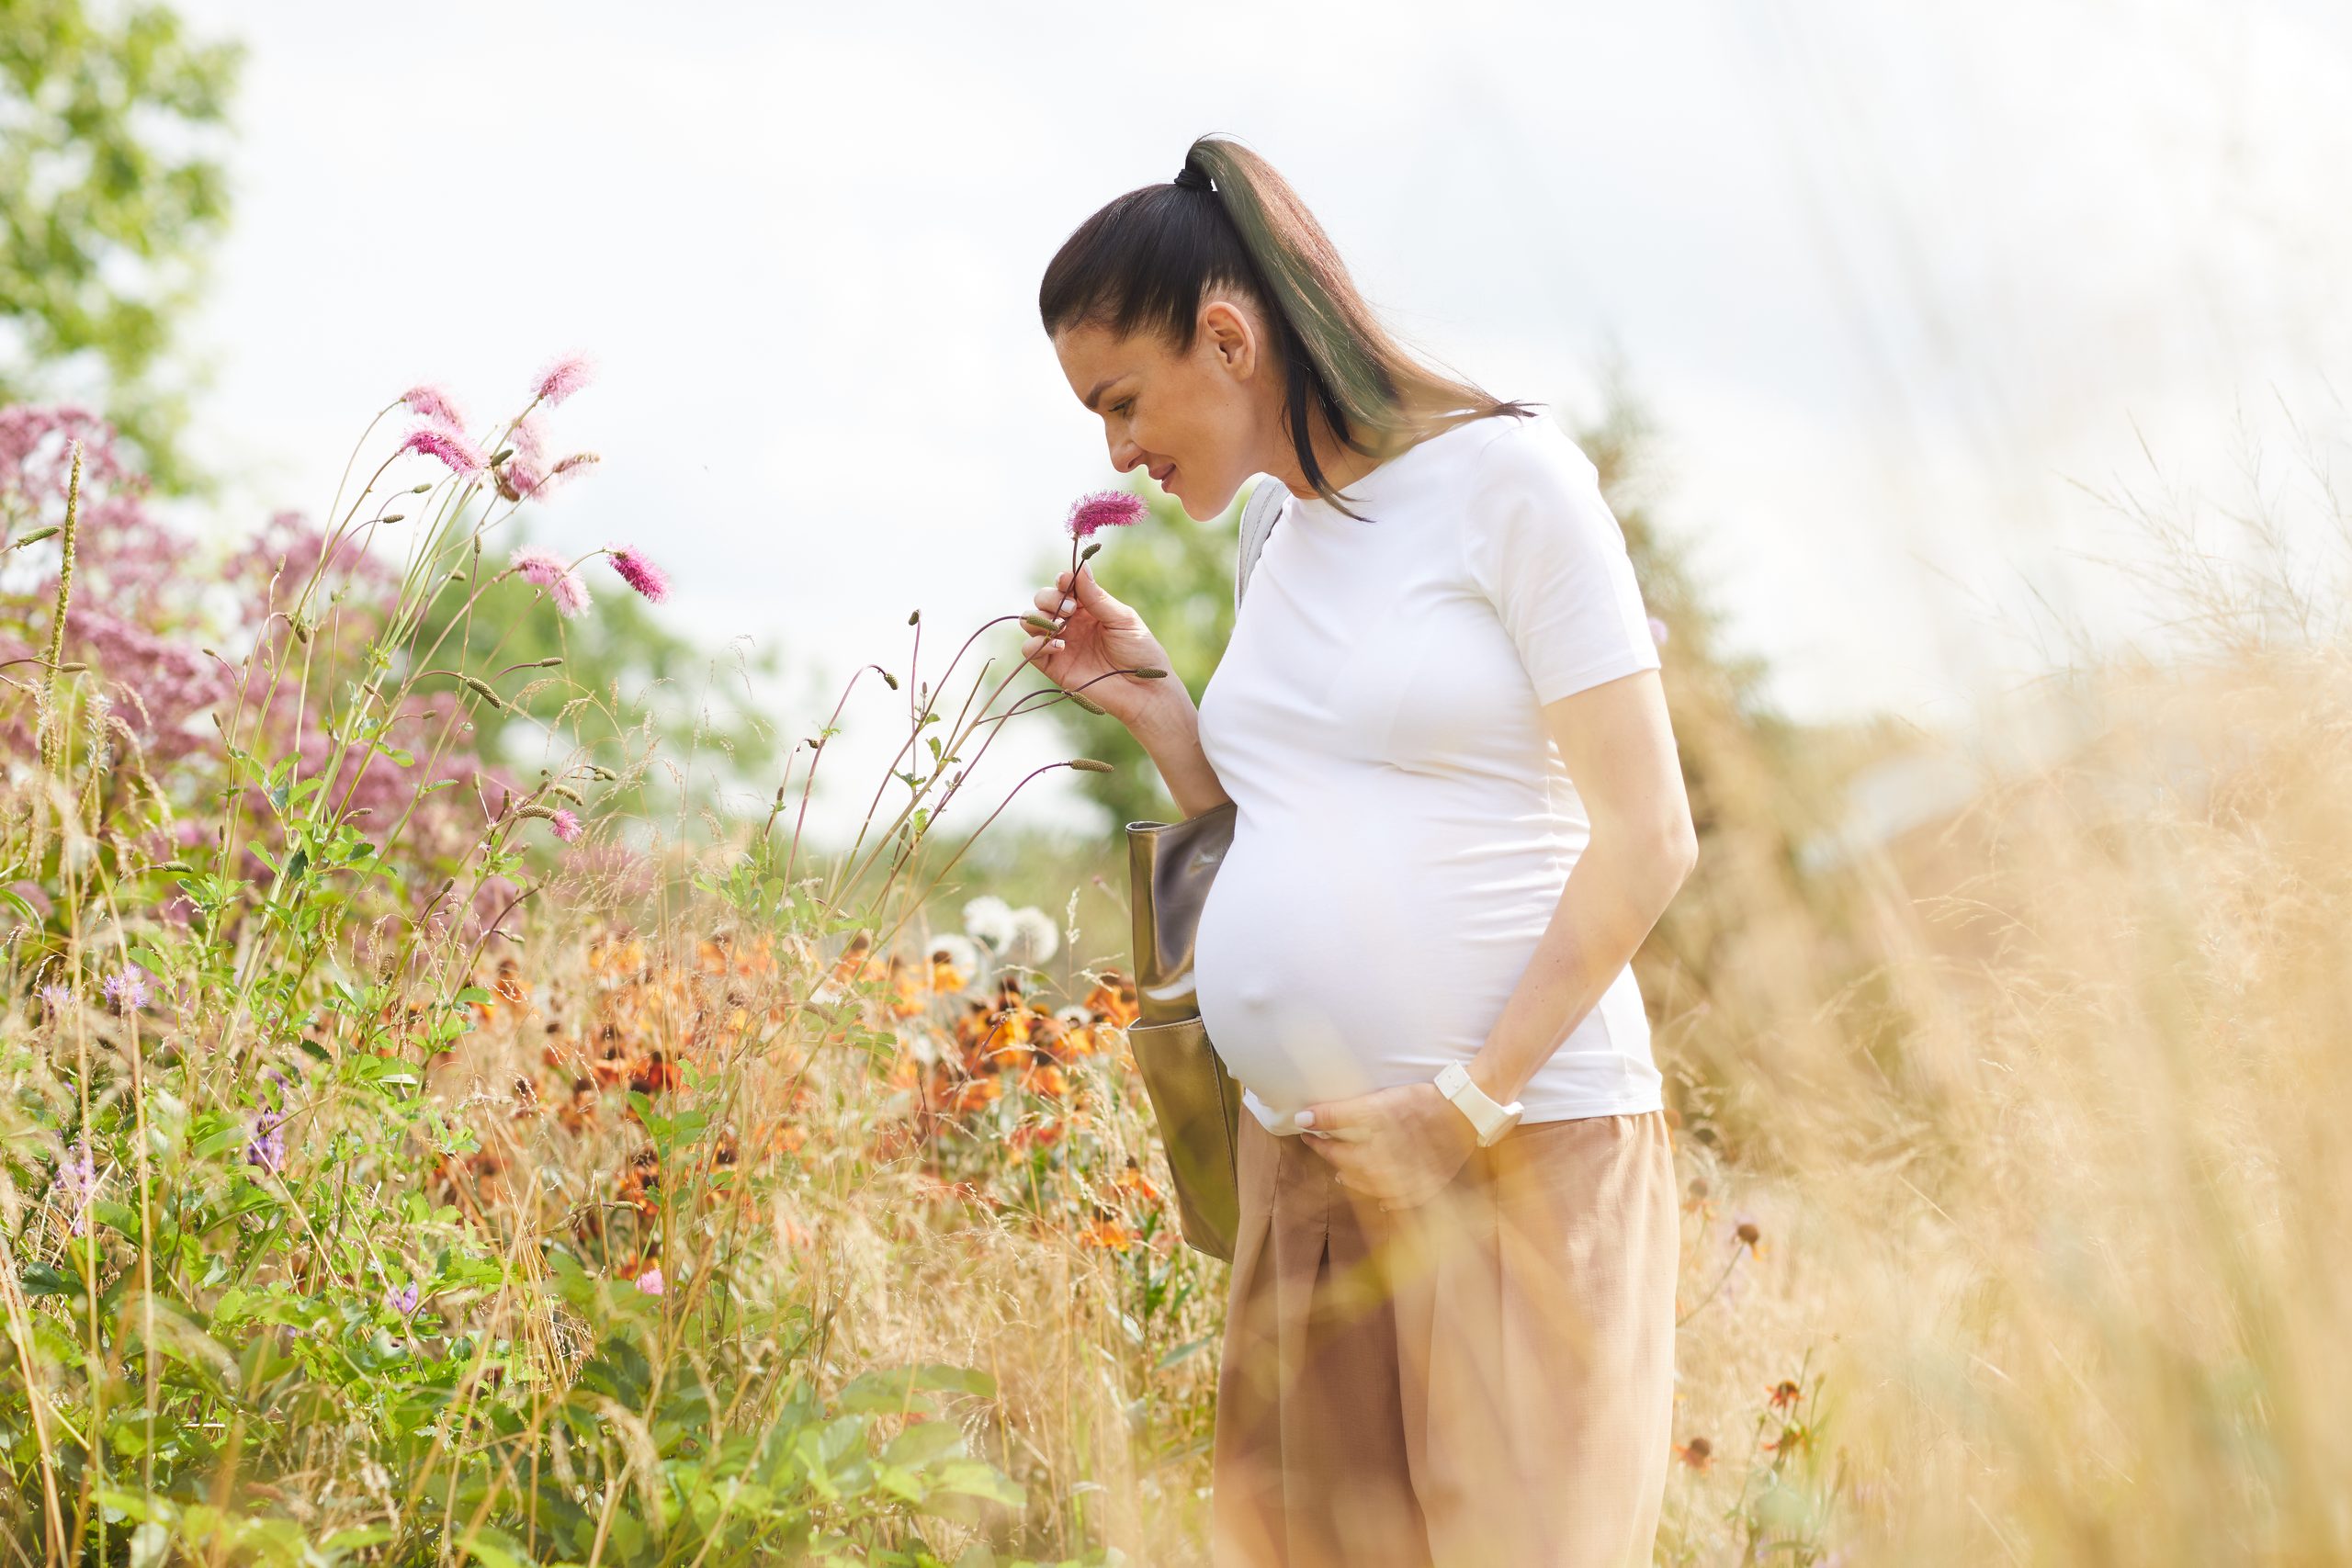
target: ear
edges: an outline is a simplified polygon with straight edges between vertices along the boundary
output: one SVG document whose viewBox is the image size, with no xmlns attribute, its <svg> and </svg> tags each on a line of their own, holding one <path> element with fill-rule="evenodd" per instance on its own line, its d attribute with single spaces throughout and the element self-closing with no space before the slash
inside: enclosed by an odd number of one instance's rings
<svg viewBox="0 0 2352 1568">
<path fill-rule="evenodd" d="M 1199 331 L 1209 350 L 1216 355 L 1225 370 L 1237 380 L 1247 380 L 1257 367 L 1260 344 L 1255 322 L 1233 300 L 1214 296 L 1203 308 Z"/>
</svg>

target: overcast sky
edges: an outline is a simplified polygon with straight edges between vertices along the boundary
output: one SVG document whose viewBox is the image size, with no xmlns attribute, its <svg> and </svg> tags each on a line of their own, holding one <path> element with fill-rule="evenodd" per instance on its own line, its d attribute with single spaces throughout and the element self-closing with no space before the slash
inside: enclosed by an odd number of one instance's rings
<svg viewBox="0 0 2352 1568">
<path fill-rule="evenodd" d="M 1678 0 L 1635 5 L 1190 5 L 1152 20 L 1093 6 L 410 4 L 399 11 L 266 0 L 181 0 L 195 24 L 248 44 L 233 167 L 237 210 L 195 339 L 219 367 L 200 423 L 209 457 L 238 473 L 232 516 L 326 505 L 352 439 L 376 408 L 416 378 L 444 379 L 485 414 L 508 405 L 551 353 L 592 350 L 603 379 L 557 413 L 558 428 L 605 460 L 534 525 L 574 549 L 630 538 L 671 569 L 677 622 L 713 641 L 739 633 L 784 655 L 778 719 L 811 732 L 846 671 L 867 659 L 903 668 L 907 612 L 920 605 L 933 641 L 1024 604 L 1071 495 L 1112 481 L 1101 423 L 1073 400 L 1035 318 L 1037 277 L 1066 233 L 1109 197 L 1173 174 L 1194 134 L 1235 133 L 1286 172 L 1399 333 L 1492 391 L 1586 416 L 1612 350 L 1661 423 L 1659 517 L 1690 545 L 1740 645 L 1768 656 L 1783 705 L 1806 717 L 1889 707 L 1933 727 L 2038 667 L 2036 614 L 2116 618 L 2115 573 L 2081 557 L 2124 547 L 2090 489 L 2227 478 L 2233 408 L 2342 423 L 2321 377 L 2352 344 L 2352 28 L 2341 6 L 1995 0 L 1972 6 Z M 877 685 L 843 741 L 860 809 L 889 752 L 890 696 Z M 1042 724 L 989 758 L 1004 785 L 1056 752 Z M 1013 814 L 1091 823 L 1069 792 L 1038 792 Z"/>
</svg>

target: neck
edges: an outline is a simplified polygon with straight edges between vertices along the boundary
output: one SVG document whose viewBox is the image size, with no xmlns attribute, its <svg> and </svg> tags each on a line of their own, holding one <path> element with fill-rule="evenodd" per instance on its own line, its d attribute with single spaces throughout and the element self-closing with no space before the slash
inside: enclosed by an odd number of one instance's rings
<svg viewBox="0 0 2352 1568">
<path fill-rule="evenodd" d="M 1342 491 L 1409 446 L 1412 442 L 1399 435 L 1387 446 L 1366 454 L 1341 444 L 1325 423 L 1317 419 L 1313 442 L 1315 455 L 1326 483 L 1334 491 Z M 1284 442 L 1283 464 L 1266 469 L 1282 480 L 1295 497 L 1310 498 L 1317 493 L 1306 479 L 1293 449 Z"/>
</svg>

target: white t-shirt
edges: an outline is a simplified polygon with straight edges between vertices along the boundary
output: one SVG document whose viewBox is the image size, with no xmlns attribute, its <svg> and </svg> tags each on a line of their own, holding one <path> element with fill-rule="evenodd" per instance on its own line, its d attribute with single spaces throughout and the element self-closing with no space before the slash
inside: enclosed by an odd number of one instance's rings
<svg viewBox="0 0 2352 1568">
<path fill-rule="evenodd" d="M 1505 414 L 1472 421 L 1425 439 L 1343 490 L 1360 523 L 1318 498 L 1290 498 L 1255 566 L 1234 632 L 1200 702 L 1200 742 L 1237 809 L 1234 837 L 1197 922 L 1193 976 L 1204 1029 L 1261 1122 L 1280 1133 L 1306 1104 L 1431 1077 L 1443 1065 L 1476 1055 L 1525 970 L 1589 834 L 1589 819 L 1539 712 L 1544 703 L 1660 664 L 1621 527 L 1602 499 L 1595 466 L 1555 423 Z M 1524 1122 L 1645 1111 L 1662 1105 L 1644 1004 L 1629 964 L 1521 1091 Z"/>
</svg>

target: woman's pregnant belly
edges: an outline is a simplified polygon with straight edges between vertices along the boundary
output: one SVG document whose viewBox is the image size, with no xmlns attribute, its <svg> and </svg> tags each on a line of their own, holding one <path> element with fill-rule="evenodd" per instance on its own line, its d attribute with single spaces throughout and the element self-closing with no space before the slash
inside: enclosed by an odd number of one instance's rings
<svg viewBox="0 0 2352 1568">
<path fill-rule="evenodd" d="M 1357 821 L 1327 807 L 1313 813 L 1243 814 L 1197 923 L 1194 976 L 1203 1025 L 1229 1072 L 1262 1104 L 1283 1118 L 1306 1104 L 1430 1077 L 1448 1061 L 1465 1061 L 1478 1050 L 1524 971 L 1556 905 L 1566 871 L 1555 841 L 1506 825 L 1486 827 L 1368 808 Z"/>
</svg>

